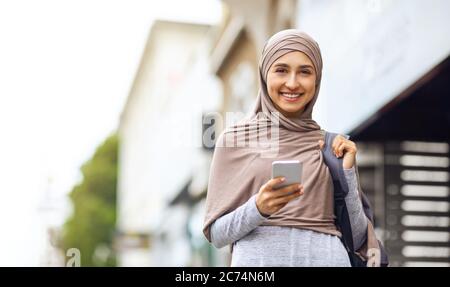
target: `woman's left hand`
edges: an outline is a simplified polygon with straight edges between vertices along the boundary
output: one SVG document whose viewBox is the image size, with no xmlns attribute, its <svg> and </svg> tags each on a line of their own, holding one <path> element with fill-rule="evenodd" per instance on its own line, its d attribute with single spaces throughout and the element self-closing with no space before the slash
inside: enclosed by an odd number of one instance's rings
<svg viewBox="0 0 450 287">
<path fill-rule="evenodd" d="M 337 135 L 334 140 L 332 146 L 333 153 L 339 158 L 343 156 L 343 165 L 344 169 L 351 169 L 354 165 L 356 158 L 357 149 L 356 144 L 352 141 L 347 139 L 340 135 Z"/>
<path fill-rule="evenodd" d="M 343 165 L 344 169 L 351 169 L 354 165 L 356 158 L 357 149 L 356 145 L 353 141 L 349 140 L 344 137 L 340 135 L 337 135 L 334 140 L 332 144 L 332 150 L 336 157 L 340 158 L 340 157 L 344 156 L 343 161 Z M 323 148 L 324 144 L 324 143 L 321 139 L 319 142 L 320 148 Z"/>
</svg>

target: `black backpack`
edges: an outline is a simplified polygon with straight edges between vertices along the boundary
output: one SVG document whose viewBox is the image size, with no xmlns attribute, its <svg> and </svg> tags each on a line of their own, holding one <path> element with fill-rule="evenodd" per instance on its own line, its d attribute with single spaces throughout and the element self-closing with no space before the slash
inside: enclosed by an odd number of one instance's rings
<svg viewBox="0 0 450 287">
<path fill-rule="evenodd" d="M 367 267 L 367 261 L 365 261 L 355 253 L 356 251 L 353 244 L 353 239 L 350 221 L 347 207 L 345 202 L 345 198 L 349 190 L 345 176 L 343 166 L 343 158 L 337 158 L 333 153 L 331 148 L 333 140 L 339 134 L 327 132 L 325 134 L 325 144 L 322 150 L 323 157 L 325 162 L 328 167 L 332 177 L 334 189 L 334 210 L 336 218 L 335 221 L 336 225 L 343 235 L 341 239 L 348 253 L 352 267 Z M 373 212 L 367 197 L 362 192 L 362 203 L 364 212 L 373 225 Z M 380 241 L 378 241 L 380 248 L 380 262 L 382 267 L 386 267 L 389 263 L 387 254 L 383 246 Z M 350 136 L 346 136 L 348 140 Z"/>
</svg>

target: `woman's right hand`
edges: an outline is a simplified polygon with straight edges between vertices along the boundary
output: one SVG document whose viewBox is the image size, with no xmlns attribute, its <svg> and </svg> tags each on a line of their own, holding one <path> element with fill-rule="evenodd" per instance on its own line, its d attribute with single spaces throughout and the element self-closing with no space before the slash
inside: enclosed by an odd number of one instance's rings
<svg viewBox="0 0 450 287">
<path fill-rule="evenodd" d="M 276 177 L 278 178 L 271 179 L 261 187 L 257 195 L 256 200 L 256 205 L 259 211 L 263 216 L 267 217 L 271 215 L 279 210 L 283 207 L 290 201 L 304 194 L 304 189 L 303 185 L 299 184 L 294 184 L 284 187 L 280 189 L 273 189 L 273 187 L 280 183 L 284 181 L 284 177 Z"/>
</svg>

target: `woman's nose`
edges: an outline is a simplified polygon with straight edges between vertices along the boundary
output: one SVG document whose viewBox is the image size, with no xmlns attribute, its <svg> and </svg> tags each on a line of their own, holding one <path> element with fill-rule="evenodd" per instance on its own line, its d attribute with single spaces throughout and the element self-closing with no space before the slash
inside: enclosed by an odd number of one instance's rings
<svg viewBox="0 0 450 287">
<path fill-rule="evenodd" d="M 285 82 L 286 87 L 292 90 L 293 90 L 299 87 L 300 84 L 295 74 L 291 74 L 288 79 L 286 83 Z"/>
</svg>

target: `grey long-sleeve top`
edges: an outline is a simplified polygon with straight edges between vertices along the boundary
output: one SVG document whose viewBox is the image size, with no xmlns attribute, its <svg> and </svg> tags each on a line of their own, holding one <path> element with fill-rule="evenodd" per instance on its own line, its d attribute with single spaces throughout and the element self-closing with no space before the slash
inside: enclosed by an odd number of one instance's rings
<svg viewBox="0 0 450 287">
<path fill-rule="evenodd" d="M 261 215 L 256 206 L 256 194 L 244 204 L 235 210 L 217 219 L 211 226 L 211 242 L 217 249 L 233 243 L 233 253 L 231 266 L 350 266 L 348 256 L 343 245 L 338 237 L 309 230 L 290 227 L 274 226 L 264 226 L 260 225 L 268 218 Z M 353 235 L 354 246 L 358 248 L 365 242 L 367 227 L 367 220 L 358 194 L 356 173 L 354 168 L 344 170 L 346 179 L 349 187 L 349 192 L 345 199 L 349 214 Z"/>
</svg>

